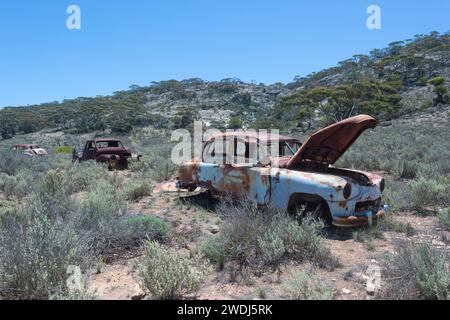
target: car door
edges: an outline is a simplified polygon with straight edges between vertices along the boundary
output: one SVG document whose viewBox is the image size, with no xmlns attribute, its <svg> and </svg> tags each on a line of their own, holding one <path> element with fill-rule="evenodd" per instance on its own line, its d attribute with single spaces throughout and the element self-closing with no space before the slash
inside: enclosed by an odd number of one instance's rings
<svg viewBox="0 0 450 320">
<path fill-rule="evenodd" d="M 96 157 L 96 145 L 94 141 L 89 141 L 86 143 L 84 156 L 85 160 L 94 160 Z"/>
<path fill-rule="evenodd" d="M 220 165 L 220 169 L 222 176 L 222 187 L 225 194 L 229 194 L 234 198 L 243 200 L 248 199 L 256 202 L 259 204 L 267 204 L 270 200 L 270 179 L 269 174 L 270 170 L 268 167 L 258 166 L 258 140 L 248 137 L 235 137 L 227 141 L 227 145 L 226 161 Z"/>
</svg>

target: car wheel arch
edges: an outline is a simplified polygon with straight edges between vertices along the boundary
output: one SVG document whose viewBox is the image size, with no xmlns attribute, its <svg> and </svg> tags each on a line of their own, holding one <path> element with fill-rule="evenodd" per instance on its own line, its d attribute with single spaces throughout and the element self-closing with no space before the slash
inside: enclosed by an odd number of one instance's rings
<svg viewBox="0 0 450 320">
<path fill-rule="evenodd" d="M 332 215 L 327 201 L 321 196 L 316 194 L 302 193 L 297 192 L 290 195 L 288 203 L 288 211 L 290 214 L 295 213 L 297 209 L 300 205 L 304 205 L 312 207 L 318 207 L 320 212 L 319 211 L 319 216 L 327 221 L 332 221 Z"/>
</svg>

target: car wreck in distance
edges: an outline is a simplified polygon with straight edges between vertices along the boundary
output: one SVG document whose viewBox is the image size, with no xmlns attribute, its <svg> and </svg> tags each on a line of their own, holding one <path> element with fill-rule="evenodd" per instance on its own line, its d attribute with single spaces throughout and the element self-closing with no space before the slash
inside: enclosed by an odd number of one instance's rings
<svg viewBox="0 0 450 320">
<path fill-rule="evenodd" d="M 86 141 L 83 151 L 77 151 L 74 147 L 72 155 L 72 161 L 84 161 L 93 160 L 99 163 L 103 163 L 107 164 L 109 170 L 118 169 L 127 169 L 129 160 L 131 159 L 139 161 L 142 155 L 133 154 L 131 150 L 126 148 L 119 139 L 107 138 L 103 138 L 99 139 L 95 139 Z"/>
<path fill-rule="evenodd" d="M 377 122 L 373 117 L 366 115 L 358 115 L 329 126 L 313 134 L 303 143 L 293 138 L 273 134 L 260 135 L 242 132 L 225 133 L 212 137 L 204 143 L 202 159 L 194 159 L 180 166 L 177 188 L 193 190 L 198 186 L 207 189 L 214 195 L 227 195 L 239 199 L 249 199 L 260 205 L 269 205 L 287 210 L 292 213 L 305 212 L 315 213 L 328 220 L 335 226 L 348 227 L 367 225 L 385 214 L 381 199 L 385 186 L 385 180 L 380 176 L 373 173 L 340 168 L 332 166 L 365 130 L 376 128 Z M 262 143 L 267 145 L 278 144 L 279 148 L 276 159 L 268 153 L 267 161 L 252 151 Z M 225 160 L 229 157 L 238 158 L 236 147 L 239 143 L 245 146 L 245 158 L 232 164 Z"/>
<path fill-rule="evenodd" d="M 48 152 L 43 148 L 36 144 L 19 144 L 11 147 L 11 150 L 17 151 L 21 151 L 24 155 L 32 157 L 33 156 L 43 156 L 48 155 Z"/>
</svg>

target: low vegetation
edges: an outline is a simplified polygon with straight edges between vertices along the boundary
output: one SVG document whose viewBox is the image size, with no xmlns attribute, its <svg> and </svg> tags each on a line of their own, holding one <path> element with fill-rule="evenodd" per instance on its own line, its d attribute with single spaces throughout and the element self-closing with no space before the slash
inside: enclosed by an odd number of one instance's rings
<svg viewBox="0 0 450 320">
<path fill-rule="evenodd" d="M 298 271 L 285 280 L 283 284 L 285 294 L 291 299 L 298 300 L 332 300 L 335 295 L 335 289 L 332 283 L 327 280 L 322 278 L 317 274 L 317 270 L 312 269 L 306 272 L 302 271 Z"/>
<path fill-rule="evenodd" d="M 2 217 L 0 228 L 0 249 L 2 253 L 0 257 L 0 291 L 4 296 L 12 298 L 37 299 L 47 299 L 51 295 L 65 290 L 65 282 L 67 278 L 67 268 L 71 265 L 86 266 L 89 262 L 89 256 L 83 243 L 78 234 L 59 217 L 52 217 L 38 210 L 35 203 L 31 202 L 20 212 L 16 212 Z"/>
<path fill-rule="evenodd" d="M 176 299 L 187 295 L 191 295 L 198 291 L 199 287 L 204 281 L 206 269 L 191 259 L 179 253 L 174 249 L 166 248 L 155 242 L 147 241 L 144 246 L 144 258 L 137 264 L 138 276 L 142 287 L 150 292 L 155 299 Z"/>
<path fill-rule="evenodd" d="M 139 246 L 146 240 L 165 242 L 170 235 L 170 227 L 166 222 L 157 217 L 128 212 L 126 199 L 135 200 L 149 193 L 150 185 L 143 183 L 134 188 L 128 188 L 121 177 L 114 173 L 110 173 L 103 167 L 94 163 L 71 164 L 70 156 L 53 155 L 43 158 L 26 158 L 22 155 L 0 150 L 0 197 L 0 223 L 0 296 L 10 298 L 33 299 L 95 299 L 94 293 L 86 291 L 72 292 L 66 285 L 68 266 L 79 266 L 87 277 L 96 262 L 111 251 L 128 250 Z"/>
<path fill-rule="evenodd" d="M 443 210 L 438 214 L 438 218 L 443 227 L 448 231 L 450 231 L 450 207 L 448 208 Z"/>
<path fill-rule="evenodd" d="M 446 300 L 450 299 L 450 256 L 445 248 L 440 249 L 428 243 L 414 243 L 410 241 L 402 241 L 397 243 L 396 248 L 396 253 L 391 255 L 385 263 L 385 270 L 386 286 L 381 293 L 381 297 L 389 299 L 435 299 Z"/>
<path fill-rule="evenodd" d="M 205 242 L 201 248 L 202 252 L 214 263 L 218 264 L 222 269 L 228 262 L 230 269 L 236 267 L 236 271 L 240 272 L 249 269 L 259 273 L 266 269 L 276 270 L 284 260 L 288 258 L 303 262 L 308 261 L 322 268 L 332 270 L 340 265 L 338 261 L 324 245 L 320 234 L 324 223 L 311 217 L 307 217 L 299 223 L 284 213 L 271 208 L 260 211 L 250 202 L 235 204 L 225 201 L 217 209 L 223 220 L 220 235 Z"/>
</svg>

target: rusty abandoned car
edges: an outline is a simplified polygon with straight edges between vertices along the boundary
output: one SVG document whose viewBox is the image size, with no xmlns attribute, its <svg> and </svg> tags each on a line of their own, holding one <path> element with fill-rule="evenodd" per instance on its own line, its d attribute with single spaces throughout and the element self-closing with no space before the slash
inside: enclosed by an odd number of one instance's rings
<svg viewBox="0 0 450 320">
<path fill-rule="evenodd" d="M 128 162 L 130 159 L 137 160 L 141 159 L 141 155 L 133 154 L 131 150 L 125 147 L 119 139 L 106 138 L 96 139 L 86 141 L 83 151 L 77 151 L 74 147 L 72 155 L 72 161 L 84 161 L 93 160 L 99 163 L 103 163 L 107 164 L 109 170 L 118 169 L 124 169 L 128 168 Z"/>
<path fill-rule="evenodd" d="M 242 132 L 225 133 L 212 137 L 204 143 L 202 159 L 194 159 L 180 166 L 177 188 L 192 190 L 199 186 L 208 190 L 214 195 L 221 194 L 230 195 L 234 198 L 246 198 L 260 205 L 269 205 L 287 210 L 294 213 L 299 211 L 319 214 L 337 227 L 352 227 L 366 225 L 384 215 L 387 208 L 381 206 L 381 198 L 386 182 L 381 176 L 368 172 L 339 168 L 333 166 L 342 155 L 366 129 L 374 129 L 378 123 L 373 117 L 366 115 L 358 115 L 329 126 L 313 134 L 303 143 L 295 139 L 278 135 L 259 135 Z M 263 143 L 269 146 L 274 144 L 278 145 L 277 157 L 267 156 L 267 161 L 252 151 Z M 230 164 L 226 159 L 231 155 L 237 158 L 237 146 L 240 142 L 245 148 L 244 157 Z"/>
<path fill-rule="evenodd" d="M 43 156 L 48 155 L 48 153 L 45 149 L 40 147 L 39 145 L 33 144 L 19 144 L 11 147 L 11 150 L 18 151 L 22 152 L 25 156 L 33 157 L 34 156 Z"/>
</svg>

